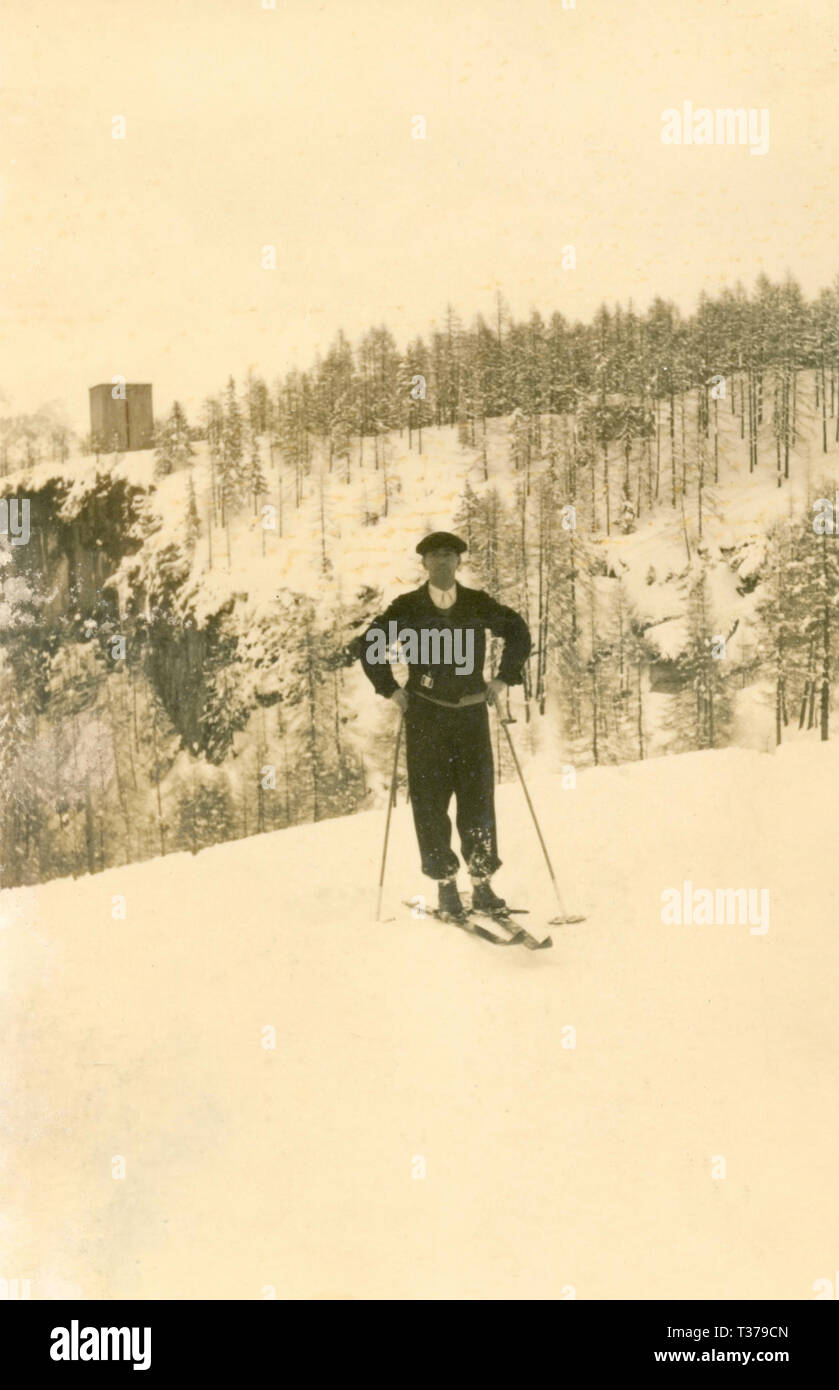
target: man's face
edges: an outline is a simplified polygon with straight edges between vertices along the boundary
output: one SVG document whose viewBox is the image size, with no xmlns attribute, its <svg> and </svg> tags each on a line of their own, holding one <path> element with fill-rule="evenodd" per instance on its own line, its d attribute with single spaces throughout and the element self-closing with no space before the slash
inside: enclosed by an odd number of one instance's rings
<svg viewBox="0 0 839 1390">
<path fill-rule="evenodd" d="M 436 588 L 444 590 L 451 588 L 460 562 L 460 554 L 452 548 L 445 547 L 427 552 L 422 558 L 424 566 L 428 574 L 430 583 Z"/>
</svg>

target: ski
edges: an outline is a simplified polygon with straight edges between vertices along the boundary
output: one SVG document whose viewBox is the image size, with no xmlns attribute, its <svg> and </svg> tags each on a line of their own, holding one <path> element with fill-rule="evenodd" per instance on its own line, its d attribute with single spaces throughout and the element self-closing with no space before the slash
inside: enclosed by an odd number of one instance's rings
<svg viewBox="0 0 839 1390">
<path fill-rule="evenodd" d="M 471 915 L 486 918 L 500 925 L 510 925 L 511 929 L 515 928 L 515 935 L 512 940 L 523 945 L 530 950 L 538 950 L 549 949 L 554 945 L 550 936 L 540 940 L 511 920 L 514 914 L 526 914 L 528 909 L 506 907 L 497 914 L 481 910 L 470 909 Z"/>
<path fill-rule="evenodd" d="M 467 911 L 461 916 L 452 915 L 430 907 L 425 907 L 423 911 L 423 917 L 432 917 L 440 921 L 455 925 L 470 934 L 478 936 L 494 945 L 501 946 L 508 946 L 517 944 L 528 935 L 523 930 L 515 929 L 513 936 L 503 937 L 485 927 L 478 921 L 474 920 L 476 914 Z M 413 909 L 417 906 L 414 902 L 403 900 L 405 905 Z M 500 921 L 496 925 L 503 925 Z"/>
<path fill-rule="evenodd" d="M 505 908 L 496 914 L 466 906 L 463 916 L 455 916 L 427 906 L 422 914 L 457 926 L 470 934 L 477 935 L 495 945 L 508 946 L 520 944 L 532 952 L 553 948 L 553 939 L 549 936 L 539 940 L 513 919 L 517 916 L 527 914 L 529 910 L 524 908 Z M 491 922 L 494 926 L 508 929 L 512 935 L 502 937 L 482 923 Z M 404 905 L 414 910 L 416 903 L 404 899 Z"/>
</svg>

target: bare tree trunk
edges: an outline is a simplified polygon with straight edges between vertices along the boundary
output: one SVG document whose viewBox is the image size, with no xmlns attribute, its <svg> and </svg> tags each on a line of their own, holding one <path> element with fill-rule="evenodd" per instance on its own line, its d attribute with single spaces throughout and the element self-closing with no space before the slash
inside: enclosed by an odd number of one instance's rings
<svg viewBox="0 0 839 1390">
<path fill-rule="evenodd" d="M 691 561 L 691 551 L 689 542 L 684 501 L 684 492 L 681 493 L 681 514 L 684 540 L 685 544 L 688 563 Z"/>
<path fill-rule="evenodd" d="M 337 669 L 333 669 L 334 724 L 335 735 L 336 753 L 339 765 L 342 769 L 344 755 L 341 741 L 340 726 L 340 695 L 339 674 Z"/>
<path fill-rule="evenodd" d="M 84 779 L 85 793 L 84 799 L 85 819 L 85 840 L 88 872 L 93 875 L 96 871 L 95 844 L 95 832 L 93 806 L 90 792 L 89 775 L 86 770 Z"/>
<path fill-rule="evenodd" d="M 131 827 L 128 806 L 119 765 L 119 740 L 116 725 L 110 687 L 110 681 L 106 676 L 105 683 L 106 697 L 108 706 L 112 749 L 118 794 L 125 825 L 125 841 L 126 855 L 125 862 L 131 862 L 132 857 L 131 842 Z"/>
<path fill-rule="evenodd" d="M 826 534 L 823 533 L 821 538 L 823 589 L 821 636 L 822 636 L 822 657 L 820 719 L 820 732 L 822 741 L 827 741 L 829 737 L 830 679 L 830 653 L 831 649 L 830 626 L 830 602 L 828 581 L 827 542 Z"/>
<path fill-rule="evenodd" d="M 152 734 L 154 765 L 154 775 L 161 855 L 166 855 L 166 845 L 165 832 L 162 809 L 162 802 L 160 786 L 160 770 L 157 715 L 156 708 L 153 703 L 152 716 Z"/>
<path fill-rule="evenodd" d="M 592 664 L 592 751 L 594 764 L 598 766 L 599 760 L 598 731 L 598 720 L 599 716 L 597 674 L 597 663 L 595 658 Z"/>
<path fill-rule="evenodd" d="M 672 389 L 669 398 L 669 428 L 671 472 L 671 504 L 674 509 L 676 505 L 676 460 L 675 437 L 675 399 Z"/>
</svg>

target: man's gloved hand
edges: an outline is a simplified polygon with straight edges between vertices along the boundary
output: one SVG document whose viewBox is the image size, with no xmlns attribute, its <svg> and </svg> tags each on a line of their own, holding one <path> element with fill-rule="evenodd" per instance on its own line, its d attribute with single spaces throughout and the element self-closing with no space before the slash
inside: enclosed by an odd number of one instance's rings
<svg viewBox="0 0 839 1390">
<path fill-rule="evenodd" d="M 389 697 L 391 702 L 395 703 L 403 715 L 407 712 L 409 701 L 409 697 L 407 692 L 404 688 L 400 688 Z"/>
<path fill-rule="evenodd" d="M 495 705 L 500 707 L 500 704 L 504 697 L 507 690 L 507 684 L 500 679 L 494 678 L 488 683 L 487 692 L 487 704 L 491 706 Z"/>
</svg>

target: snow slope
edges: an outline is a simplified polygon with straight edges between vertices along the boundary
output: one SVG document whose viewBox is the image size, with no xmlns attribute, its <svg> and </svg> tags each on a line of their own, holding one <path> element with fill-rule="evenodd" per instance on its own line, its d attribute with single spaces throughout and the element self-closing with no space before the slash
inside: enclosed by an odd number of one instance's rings
<svg viewBox="0 0 839 1390">
<path fill-rule="evenodd" d="M 4 1047 L 5 1223 L 0 1230 L 0 1274 L 32 1280 L 32 1297 L 261 1298 L 503 1298 L 813 1298 L 813 1283 L 835 1271 L 839 1249 L 838 1138 L 834 1120 L 839 1064 L 837 897 L 832 817 L 839 748 L 807 741 L 771 757 L 737 748 L 585 772 L 573 791 L 534 769 L 533 791 L 568 901 L 588 922 L 556 931 L 554 951 L 500 950 L 433 920 L 414 921 L 398 900 L 422 889 L 407 807 L 395 811 L 384 923 L 372 922 L 383 823 L 380 811 L 299 828 L 0 896 Z M 663 926 L 660 894 L 686 879 L 703 887 L 768 887 L 772 896 L 770 930 L 760 937 L 743 925 Z M 499 789 L 503 893 L 532 907 L 534 923 L 553 910 L 548 880 L 518 787 Z M 126 920 L 112 919 L 114 894 L 126 898 Z M 714 1156 L 725 1157 L 727 1176 L 711 1177 Z M 276 1029 L 276 1048 L 261 1046 L 266 1024 Z M 115 1155 L 125 1159 L 125 1179 L 111 1177 Z"/>
</svg>

